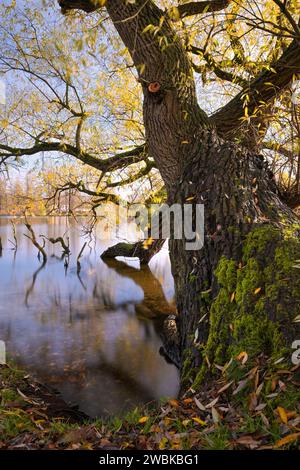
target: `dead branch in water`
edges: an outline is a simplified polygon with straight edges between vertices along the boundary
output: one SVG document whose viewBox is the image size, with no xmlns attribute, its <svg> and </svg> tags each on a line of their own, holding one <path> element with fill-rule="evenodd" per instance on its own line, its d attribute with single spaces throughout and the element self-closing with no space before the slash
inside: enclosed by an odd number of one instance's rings
<svg viewBox="0 0 300 470">
<path fill-rule="evenodd" d="M 85 242 L 82 247 L 78 255 L 77 260 L 77 274 L 79 274 L 81 269 L 80 259 L 87 244 L 87 242 Z"/>
<path fill-rule="evenodd" d="M 64 254 L 68 255 L 70 254 L 69 243 L 68 244 L 64 241 L 63 237 L 51 238 L 51 237 L 49 238 L 43 235 L 41 235 L 41 237 L 47 240 L 53 244 L 60 243 Z"/>
<path fill-rule="evenodd" d="M 12 224 L 13 240 L 15 241 L 13 241 L 9 239 L 9 241 L 13 246 L 12 250 L 17 251 L 18 247 L 18 243 L 16 233 L 16 229 L 15 224 L 13 220 L 10 220 L 11 226 Z"/>
<path fill-rule="evenodd" d="M 25 236 L 31 240 L 33 244 L 38 250 L 39 254 L 41 254 L 43 258 L 43 266 L 46 264 L 47 260 L 47 255 L 45 251 L 43 246 L 39 244 L 39 243 L 36 238 L 34 231 L 32 227 L 29 223 L 25 213 L 24 218 L 25 216 L 25 225 L 29 232 L 30 232 L 31 236 L 24 234 L 24 236 Z"/>
</svg>

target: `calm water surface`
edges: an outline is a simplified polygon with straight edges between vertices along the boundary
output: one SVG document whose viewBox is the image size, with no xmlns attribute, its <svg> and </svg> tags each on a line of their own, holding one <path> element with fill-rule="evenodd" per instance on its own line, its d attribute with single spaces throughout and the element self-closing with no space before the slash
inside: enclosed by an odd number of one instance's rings
<svg viewBox="0 0 300 470">
<path fill-rule="evenodd" d="M 0 339 L 5 341 L 9 356 L 41 380 L 59 390 L 66 401 L 78 405 L 81 410 L 91 416 L 100 416 L 121 413 L 139 404 L 163 397 L 175 397 L 178 390 L 178 374 L 175 366 L 168 364 L 159 353 L 161 320 L 156 317 L 172 312 L 173 285 L 168 254 L 166 248 L 152 259 L 150 266 L 139 269 L 138 261 L 126 260 L 104 263 L 100 258 L 100 254 L 104 249 L 120 240 L 101 240 L 101 226 L 97 231 L 98 236 L 85 248 L 81 261 L 81 272 L 77 275 L 76 258 L 85 240 L 81 225 L 64 218 L 34 218 L 30 220 L 36 234 L 55 238 L 64 234 L 69 237 L 71 253 L 68 269 L 64 266 L 60 246 L 47 243 L 45 247 L 49 260 L 43 269 L 37 257 L 37 250 L 24 235 L 27 231 L 21 219 L 15 219 L 18 244 L 18 249 L 15 253 L 9 240 L 13 240 L 12 227 L 9 218 L 0 218 L 0 235 L 2 239 L 3 249 L 0 266 Z"/>
</svg>

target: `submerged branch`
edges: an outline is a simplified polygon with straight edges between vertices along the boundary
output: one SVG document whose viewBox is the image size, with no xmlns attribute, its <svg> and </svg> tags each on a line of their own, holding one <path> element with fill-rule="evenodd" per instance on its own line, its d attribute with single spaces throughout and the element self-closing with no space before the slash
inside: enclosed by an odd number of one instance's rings
<svg viewBox="0 0 300 470">
<path fill-rule="evenodd" d="M 159 252 L 163 245 L 165 241 L 164 239 L 150 240 L 140 241 L 135 243 L 131 243 L 121 242 L 115 245 L 110 247 L 102 253 L 101 258 L 104 259 L 110 259 L 114 258 L 118 256 L 129 257 L 135 257 L 139 258 L 141 264 L 148 264 L 151 259 L 155 254 Z"/>
<path fill-rule="evenodd" d="M 30 232 L 31 236 L 29 236 L 25 234 L 24 235 L 31 240 L 33 244 L 38 250 L 39 254 L 41 254 L 43 258 L 43 266 L 46 264 L 47 260 L 47 255 L 45 251 L 43 246 L 37 241 L 35 233 L 32 227 L 29 223 L 25 213 L 25 225 L 29 232 Z"/>
<path fill-rule="evenodd" d="M 51 237 L 49 238 L 43 235 L 41 235 L 41 237 L 47 240 L 53 244 L 55 244 L 60 243 L 63 250 L 63 254 L 67 254 L 68 255 L 70 254 L 69 241 L 69 239 L 67 243 L 66 243 L 63 238 L 64 237 L 51 238 Z"/>
</svg>

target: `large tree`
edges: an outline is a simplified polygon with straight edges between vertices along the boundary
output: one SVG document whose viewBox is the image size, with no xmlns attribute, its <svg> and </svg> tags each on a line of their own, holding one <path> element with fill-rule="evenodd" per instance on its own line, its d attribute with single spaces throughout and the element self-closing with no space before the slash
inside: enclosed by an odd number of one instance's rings
<svg viewBox="0 0 300 470">
<path fill-rule="evenodd" d="M 300 71 L 300 45 L 299 6 L 296 1 L 279 0 L 250 2 L 217 0 L 170 4 L 148 0 L 58 0 L 63 13 L 71 13 L 67 24 L 85 22 L 84 15 L 76 16 L 79 9 L 88 15 L 101 14 L 91 28 L 99 28 L 107 20 L 114 26 L 131 59 L 128 69 L 134 66 L 143 97 L 143 121 L 146 139 L 134 147 L 132 137 L 130 149 L 104 159 L 97 157 L 88 142 L 82 143 L 82 130 L 88 115 L 70 75 L 61 72 L 54 53 L 48 57 L 39 41 L 31 56 L 21 53 L 17 59 L 6 53 L 1 62 L 7 69 L 27 73 L 36 85 L 37 78 L 42 84 L 40 92 L 53 94 L 47 101 L 57 106 L 62 113 L 66 113 L 65 122 L 76 122 L 73 144 L 66 141 L 67 126 L 53 136 L 53 130 L 43 130 L 35 136 L 33 145 L 24 147 L 2 142 L 0 146 L 3 163 L 15 156 L 30 155 L 43 151 L 66 153 L 99 170 L 102 176 L 137 165 L 137 170 L 126 176 L 125 183 L 138 180 L 158 168 L 170 204 L 205 204 L 205 240 L 202 250 L 186 251 L 185 240 L 169 240 L 170 253 L 176 291 L 179 341 L 173 343 L 180 350 L 182 381 L 198 385 L 206 374 L 213 371 L 214 364 L 223 363 L 231 356 L 245 350 L 251 357 L 261 352 L 278 359 L 297 337 L 294 320 L 300 300 L 299 269 L 294 267 L 300 256 L 297 216 L 284 201 L 272 174 L 259 152 L 264 147 L 279 151 L 281 141 L 270 143 L 269 136 L 272 117 L 278 108 L 281 96 Z M 211 74 L 218 79 L 214 90 L 218 93 L 220 82 L 229 84 L 226 104 L 209 116 L 201 107 L 194 72 L 202 76 L 201 86 Z M 45 72 L 45 62 L 54 76 L 63 82 L 64 91 L 53 85 Z M 110 176 L 106 181 L 106 189 L 115 187 L 123 181 L 112 181 Z M 120 52 L 120 45 L 112 43 L 108 52 Z M 100 99 L 90 86 L 91 101 Z M 19 53 L 22 46 L 19 40 L 17 47 Z M 219 35 L 224 39 L 220 48 Z M 71 104 L 71 93 L 76 106 Z"/>
</svg>

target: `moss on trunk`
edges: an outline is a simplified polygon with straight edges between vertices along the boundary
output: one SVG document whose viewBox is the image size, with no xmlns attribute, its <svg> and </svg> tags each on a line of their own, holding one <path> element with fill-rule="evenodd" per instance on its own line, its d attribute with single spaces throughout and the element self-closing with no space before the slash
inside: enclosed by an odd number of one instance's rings
<svg viewBox="0 0 300 470">
<path fill-rule="evenodd" d="M 299 323 L 293 323 L 294 318 L 299 314 L 300 296 L 300 270 L 296 266 L 296 261 L 300 259 L 300 239 L 291 231 L 283 233 L 280 229 L 266 224 L 252 230 L 248 235 L 243 245 L 243 258 L 239 261 L 222 257 L 215 272 L 220 288 L 217 296 L 212 302 L 210 308 L 210 323 L 207 344 L 198 346 L 203 350 L 203 363 L 195 378 L 193 388 L 198 387 L 208 372 L 214 372 L 214 363 L 220 365 L 224 364 L 232 357 L 236 356 L 243 351 L 247 352 L 250 360 L 262 353 L 275 360 L 292 353 L 291 346 L 296 337 Z M 188 370 L 188 364 L 185 364 L 185 375 Z"/>
</svg>

